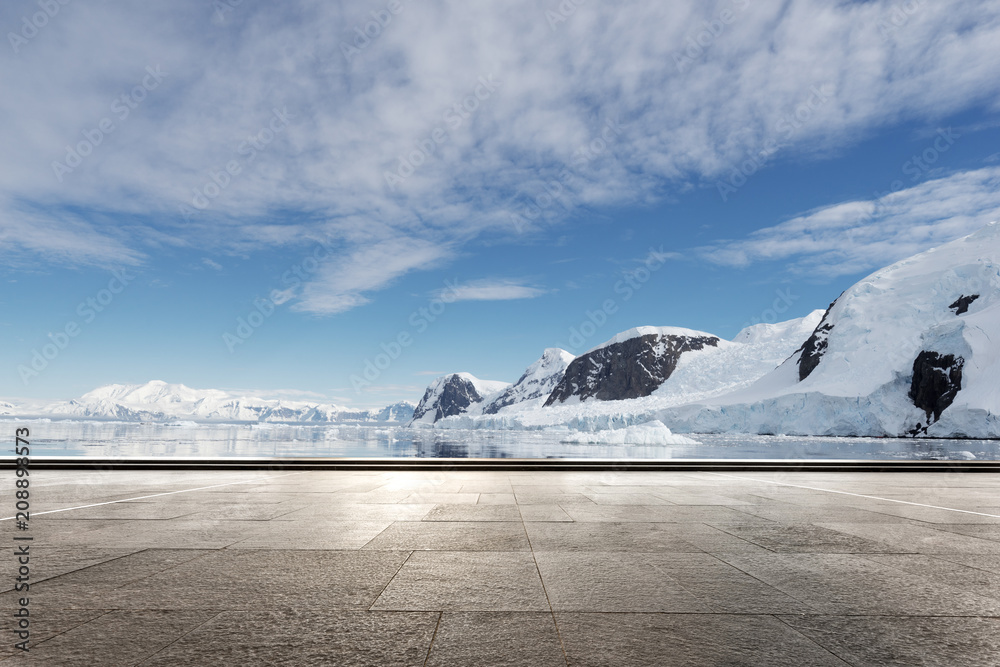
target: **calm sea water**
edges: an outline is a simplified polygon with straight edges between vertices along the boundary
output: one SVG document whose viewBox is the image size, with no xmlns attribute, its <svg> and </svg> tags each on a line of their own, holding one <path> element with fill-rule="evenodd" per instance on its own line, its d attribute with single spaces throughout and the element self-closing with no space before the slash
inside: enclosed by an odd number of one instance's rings
<svg viewBox="0 0 1000 667">
<path fill-rule="evenodd" d="M 1000 460 L 1000 440 L 941 440 L 734 435 L 690 435 L 702 444 L 649 446 L 561 443 L 559 433 L 522 431 L 445 431 L 368 425 L 196 424 L 187 421 L 171 424 L 32 420 L 28 421 L 0 420 L 9 433 L 12 447 L 15 427 L 25 426 L 30 429 L 33 456 L 128 457 L 332 457 L 545 458 L 698 459 L 826 459 L 903 460 L 928 459 L 957 460 Z"/>
</svg>

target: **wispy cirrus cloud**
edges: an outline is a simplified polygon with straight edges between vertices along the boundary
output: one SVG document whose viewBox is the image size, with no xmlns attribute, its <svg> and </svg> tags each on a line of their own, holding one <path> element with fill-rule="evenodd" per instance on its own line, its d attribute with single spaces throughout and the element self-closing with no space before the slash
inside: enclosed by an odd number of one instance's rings
<svg viewBox="0 0 1000 667">
<path fill-rule="evenodd" d="M 146 254 L 129 246 L 127 236 L 112 225 L 104 225 L 87 220 L 77 213 L 63 210 L 57 216 L 51 212 L 40 211 L 35 207 L 13 204 L 0 200 L 0 258 L 11 264 L 33 257 L 71 266 L 86 265 L 108 268 L 140 264 Z"/>
<path fill-rule="evenodd" d="M 699 257 L 716 264 L 733 267 L 743 267 L 762 262 L 783 262 L 792 272 L 801 274 L 817 272 L 826 277 L 850 274 L 877 268 L 970 233 L 990 222 L 1000 219 L 1000 167 L 991 167 L 954 174 L 925 182 L 876 199 L 846 202 L 814 210 L 774 226 L 758 230 L 744 239 L 722 241 L 696 250 Z"/>
<path fill-rule="evenodd" d="M 366 293 L 377 290 L 410 271 L 429 268 L 440 263 L 452 254 L 447 246 L 429 241 L 405 238 L 379 240 L 369 245 L 360 245 L 334 263 L 328 263 L 321 267 L 316 277 L 305 284 L 294 309 L 315 314 L 333 314 L 345 311 L 368 302 L 369 298 Z"/>
<path fill-rule="evenodd" d="M 528 299 L 536 298 L 549 292 L 547 290 L 526 284 L 523 280 L 511 279 L 480 279 L 457 284 L 450 284 L 436 293 L 437 297 L 447 302 L 468 301 L 494 301 Z"/>
</svg>

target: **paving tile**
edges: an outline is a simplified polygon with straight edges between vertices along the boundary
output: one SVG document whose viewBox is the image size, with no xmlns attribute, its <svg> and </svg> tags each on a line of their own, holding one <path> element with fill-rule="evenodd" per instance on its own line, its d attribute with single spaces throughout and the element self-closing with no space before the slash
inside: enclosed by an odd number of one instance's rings
<svg viewBox="0 0 1000 667">
<path fill-rule="evenodd" d="M 420 504 L 467 504 L 476 505 L 480 494 L 475 493 L 456 493 L 418 492 L 407 496 L 402 502 Z"/>
<path fill-rule="evenodd" d="M 419 667 L 424 665 L 439 617 L 438 613 L 399 613 L 304 611 L 267 611 L 223 612 L 142 663 L 142 667 L 172 667 L 176 665 L 268 665 L 307 666 L 350 665 L 354 667 Z"/>
<path fill-rule="evenodd" d="M 493 505 L 438 505 L 424 517 L 422 521 L 501 521 L 512 522 L 521 520 L 521 516 L 516 505 L 497 504 Z"/>
<path fill-rule="evenodd" d="M 360 549 L 376 537 L 393 523 L 389 521 L 374 522 L 368 521 L 341 521 L 315 520 L 303 523 L 290 521 L 282 522 L 274 521 L 265 523 L 253 536 L 229 545 L 229 549 L 280 549 L 331 550 Z"/>
<path fill-rule="evenodd" d="M 132 550 L 147 549 L 191 548 L 200 549 L 220 549 L 248 538 L 260 531 L 265 521 L 224 521 L 184 517 L 170 521 L 133 520 L 113 522 L 97 531 L 93 531 L 87 534 L 87 539 L 105 544 L 111 544 Z"/>
<path fill-rule="evenodd" d="M 827 522 L 815 524 L 843 533 L 882 543 L 901 553 L 945 554 L 950 553 L 993 554 L 1000 559 L 1000 542 L 961 535 L 946 531 L 937 530 L 931 526 L 908 524 L 853 524 L 837 522 Z"/>
<path fill-rule="evenodd" d="M 649 523 L 547 523 L 534 522 L 525 524 L 533 551 L 657 552 L 698 552 L 703 551 L 676 534 L 661 529 L 661 524 Z"/>
<path fill-rule="evenodd" d="M 560 502 L 538 504 L 543 505 L 555 504 L 562 508 L 573 521 L 582 522 L 610 522 L 614 523 L 625 522 L 650 522 L 665 521 L 658 507 L 638 506 L 631 506 L 597 505 L 589 501 L 585 504 Z"/>
<path fill-rule="evenodd" d="M 522 521 L 548 521 L 571 522 L 572 518 L 559 505 L 523 505 L 519 506 L 520 516 Z"/>
<path fill-rule="evenodd" d="M 44 521 L 99 519 L 106 519 L 110 520 L 121 519 L 172 519 L 183 516 L 195 514 L 205 510 L 204 506 L 190 503 L 180 504 L 165 502 L 158 502 L 154 500 L 147 501 L 124 502 L 85 508 L 68 512 L 63 512 L 45 515 Z"/>
<path fill-rule="evenodd" d="M 549 609 L 534 560 L 530 553 L 502 552 L 443 552 L 413 552 L 373 605 L 374 610 L 422 611 L 427 610 L 474 611 L 545 611 Z"/>
<path fill-rule="evenodd" d="M 518 505 L 537 504 L 562 504 L 573 503 L 595 505 L 597 504 L 589 497 L 581 493 L 552 493 L 550 489 L 546 489 L 545 492 L 523 492 L 515 491 L 515 497 Z"/>
<path fill-rule="evenodd" d="M 754 505 L 764 501 L 758 498 L 732 496 L 719 494 L 661 491 L 654 494 L 670 503 L 685 506 L 737 506 Z"/>
<path fill-rule="evenodd" d="M 213 553 L 211 550 L 180 549 L 152 549 L 137 552 L 69 572 L 47 581 L 60 587 L 69 586 L 113 588 L 121 587 Z"/>
<path fill-rule="evenodd" d="M 656 565 L 672 557 L 653 554 L 609 553 L 561 553 L 535 551 L 535 556 L 552 609 L 558 611 L 641 612 L 706 613 L 713 611 L 712 607 L 687 590 L 677 581 L 666 575 Z"/>
<path fill-rule="evenodd" d="M 736 555 L 723 554 L 716 556 L 727 563 L 825 614 L 840 615 L 854 614 L 859 615 L 993 615 L 1000 612 L 1000 601 L 986 596 L 968 592 L 852 554 L 804 554 Z"/>
<path fill-rule="evenodd" d="M 601 484 L 599 485 L 589 485 L 583 488 L 583 492 L 587 494 L 598 494 L 602 493 L 617 494 L 651 494 L 662 495 L 675 489 L 662 485 L 651 484 L 649 485 L 624 484 Z"/>
<path fill-rule="evenodd" d="M 139 610 L 135 611 L 112 611 L 30 647 L 29 663 L 53 667 L 87 665 L 99 665 L 111 667 L 134 665 L 191 631 L 214 616 L 214 612 L 169 610 L 160 611 Z M 20 656 L 0 660 L 0 665 L 18 665 L 27 663 Z"/>
<path fill-rule="evenodd" d="M 987 571 L 943 560 L 928 555 L 905 555 L 890 554 L 886 555 L 865 555 L 866 559 L 954 588 L 1000 600 L 1000 573 Z"/>
<path fill-rule="evenodd" d="M 139 549 L 103 548 L 99 547 L 83 549 L 73 546 L 60 546 L 53 544 L 51 537 L 42 540 L 38 535 L 34 535 L 35 539 L 29 545 L 29 562 L 31 582 L 39 582 L 92 566 L 136 553 Z M 15 569 L 11 566 L 11 575 L 0 581 L 0 592 L 13 590 L 15 585 L 13 573 Z M 13 566 L 14 557 L 13 552 L 15 547 L 11 541 L 10 561 Z"/>
<path fill-rule="evenodd" d="M 930 523 L 946 523 L 1000 524 L 1000 507 L 995 505 L 985 506 L 956 502 L 954 498 L 943 498 L 937 501 L 916 494 L 901 499 L 905 501 L 931 505 L 937 505 L 953 509 L 973 511 L 980 514 L 972 514 L 916 505 L 909 505 L 896 503 L 876 502 L 866 507 L 872 511 L 876 511 L 883 514 Z M 989 517 L 982 514 L 991 514 L 996 516 Z"/>
<path fill-rule="evenodd" d="M 398 522 L 393 524 L 364 546 L 364 550 L 431 550 L 454 551 L 462 550 L 475 551 L 525 551 L 530 550 L 522 522 L 487 522 L 483 521 L 469 522 L 422 522 Z"/>
<path fill-rule="evenodd" d="M 725 531 L 726 524 L 716 525 L 693 523 L 659 523 L 660 530 L 683 540 L 700 550 L 715 554 L 766 554 L 771 552 L 767 549 Z"/>
<path fill-rule="evenodd" d="M 905 617 L 781 616 L 781 621 L 856 667 L 996 667 L 1000 653 L 1000 618 L 955 618 Z"/>
<path fill-rule="evenodd" d="M 194 519 L 200 518 L 203 514 L 208 518 L 215 520 L 255 521 L 268 521 L 289 515 L 309 506 L 300 501 L 286 501 L 278 503 L 259 503 L 253 502 L 239 503 L 224 507 L 216 507 L 206 510 L 203 506 L 198 514 L 187 515 Z"/>
<path fill-rule="evenodd" d="M 465 493 L 488 494 L 513 494 L 510 482 L 483 482 L 467 482 L 461 485 L 460 492 Z"/>
<path fill-rule="evenodd" d="M 442 616 L 426 667 L 468 667 L 474 665 L 488 665 L 492 667 L 565 667 L 566 663 L 552 614 L 548 612 L 526 612 L 516 613 L 494 612 L 445 612 Z"/>
<path fill-rule="evenodd" d="M 48 609 L 267 610 L 298 608 L 320 608 L 330 610 L 368 609 L 408 555 L 403 552 L 236 550 L 219 550 L 124 585 L 119 585 L 113 578 L 84 585 L 61 584 L 58 578 L 32 586 L 32 604 Z M 0 604 L 10 604 L 10 592 L 0 596 Z"/>
<path fill-rule="evenodd" d="M 646 506 L 669 505 L 672 503 L 658 496 L 651 493 L 586 493 L 585 496 L 598 505 L 639 505 Z"/>
<path fill-rule="evenodd" d="M 838 531 L 832 524 L 829 528 L 808 524 L 786 525 L 761 526 L 753 525 L 727 525 L 721 530 L 774 552 L 797 553 L 885 553 L 898 552 L 900 547 Z M 869 527 L 874 524 L 864 524 Z"/>
<path fill-rule="evenodd" d="M 774 521 L 747 513 L 742 506 L 735 508 L 716 506 L 699 506 L 670 505 L 649 508 L 657 521 L 673 523 L 707 523 L 719 525 L 737 524 L 754 525 L 772 525 Z"/>
<path fill-rule="evenodd" d="M 681 556 L 672 554 L 647 559 L 646 564 L 676 582 L 685 590 L 718 612 L 745 614 L 809 613 L 815 612 L 814 608 L 730 565 L 712 556 L 705 554 L 689 554 Z"/>
<path fill-rule="evenodd" d="M 29 648 L 29 657 L 34 647 L 51 638 L 64 633 L 108 612 L 104 610 L 84 610 L 30 609 Z M 23 662 L 25 657 L 22 651 L 14 646 L 21 638 L 13 634 L 17 629 L 17 620 L 13 615 L 13 611 L 19 608 L 12 603 L 3 605 L 6 613 L 0 614 L 0 631 L 5 640 L 0 645 L 0 659 L 12 656 L 20 656 Z"/>
<path fill-rule="evenodd" d="M 976 538 L 1000 542 L 1000 524 L 957 523 L 950 524 L 942 523 L 935 523 L 932 527 L 936 530 Z"/>
<path fill-rule="evenodd" d="M 951 563 L 957 563 L 961 565 L 980 570 L 993 573 L 1000 574 L 1000 559 L 991 555 L 967 554 L 930 554 L 931 557 L 940 560 Z"/>
<path fill-rule="evenodd" d="M 516 504 L 516 500 L 513 493 L 481 493 L 477 502 L 477 504 L 483 505 L 488 504 Z"/>
<path fill-rule="evenodd" d="M 851 507 L 839 507 L 833 515 L 828 509 L 790 505 L 786 503 L 770 503 L 758 505 L 742 506 L 738 510 L 746 515 L 781 523 L 802 524 L 830 521 L 831 517 L 836 517 L 838 521 L 846 523 L 908 523 L 908 519 L 878 512 Z"/>
<path fill-rule="evenodd" d="M 556 619 L 571 667 L 613 667 L 649 665 L 682 665 L 686 667 L 849 667 L 846 663 L 822 647 L 773 617 L 759 616 L 660 614 L 613 614 L 557 613 Z"/>
<path fill-rule="evenodd" d="M 358 503 L 356 504 L 328 504 L 312 505 L 275 518 L 275 521 L 293 521 L 291 522 L 322 520 L 344 520 L 374 522 L 415 521 L 421 520 L 437 505 L 431 504 L 374 503 Z"/>
</svg>

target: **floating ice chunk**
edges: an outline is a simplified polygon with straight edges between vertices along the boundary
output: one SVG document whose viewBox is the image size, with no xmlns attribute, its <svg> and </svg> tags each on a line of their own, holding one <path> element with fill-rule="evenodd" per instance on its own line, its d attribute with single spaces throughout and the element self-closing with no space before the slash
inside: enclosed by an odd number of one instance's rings
<svg viewBox="0 0 1000 667">
<path fill-rule="evenodd" d="M 561 438 L 561 442 L 573 443 L 602 444 L 632 444 L 636 445 L 701 444 L 695 440 L 682 436 L 673 434 L 662 422 L 656 420 L 622 428 L 589 432 L 575 432 Z"/>
</svg>

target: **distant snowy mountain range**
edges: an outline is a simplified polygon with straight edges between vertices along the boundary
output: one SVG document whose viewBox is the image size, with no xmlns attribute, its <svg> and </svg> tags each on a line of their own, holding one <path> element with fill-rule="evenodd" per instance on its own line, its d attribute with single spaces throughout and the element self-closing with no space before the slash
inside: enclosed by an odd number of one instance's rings
<svg viewBox="0 0 1000 667">
<path fill-rule="evenodd" d="M 174 420 L 330 423 L 335 422 L 367 422 L 404 423 L 412 420 L 414 405 L 409 402 L 401 402 L 376 410 L 358 410 L 336 405 L 241 396 L 226 391 L 211 389 L 193 389 L 181 384 L 152 381 L 137 385 L 111 384 L 91 391 L 79 399 L 54 403 L 26 403 L 19 405 L 0 403 L 0 414 L 19 416 L 41 416 L 110 419 L 125 421 L 170 421 Z"/>
<path fill-rule="evenodd" d="M 1000 224 L 992 223 L 971 235 L 910 258 L 872 274 L 843 293 L 829 307 L 794 321 L 747 327 L 730 342 L 708 333 L 673 327 L 638 327 L 621 333 L 576 358 L 564 350 L 548 349 L 514 385 L 484 381 L 463 372 L 435 379 L 415 410 L 413 424 L 444 428 L 563 429 L 589 431 L 656 423 L 675 431 L 693 433 L 739 432 L 760 434 L 1000 438 L 1000 250 Z"/>
</svg>

